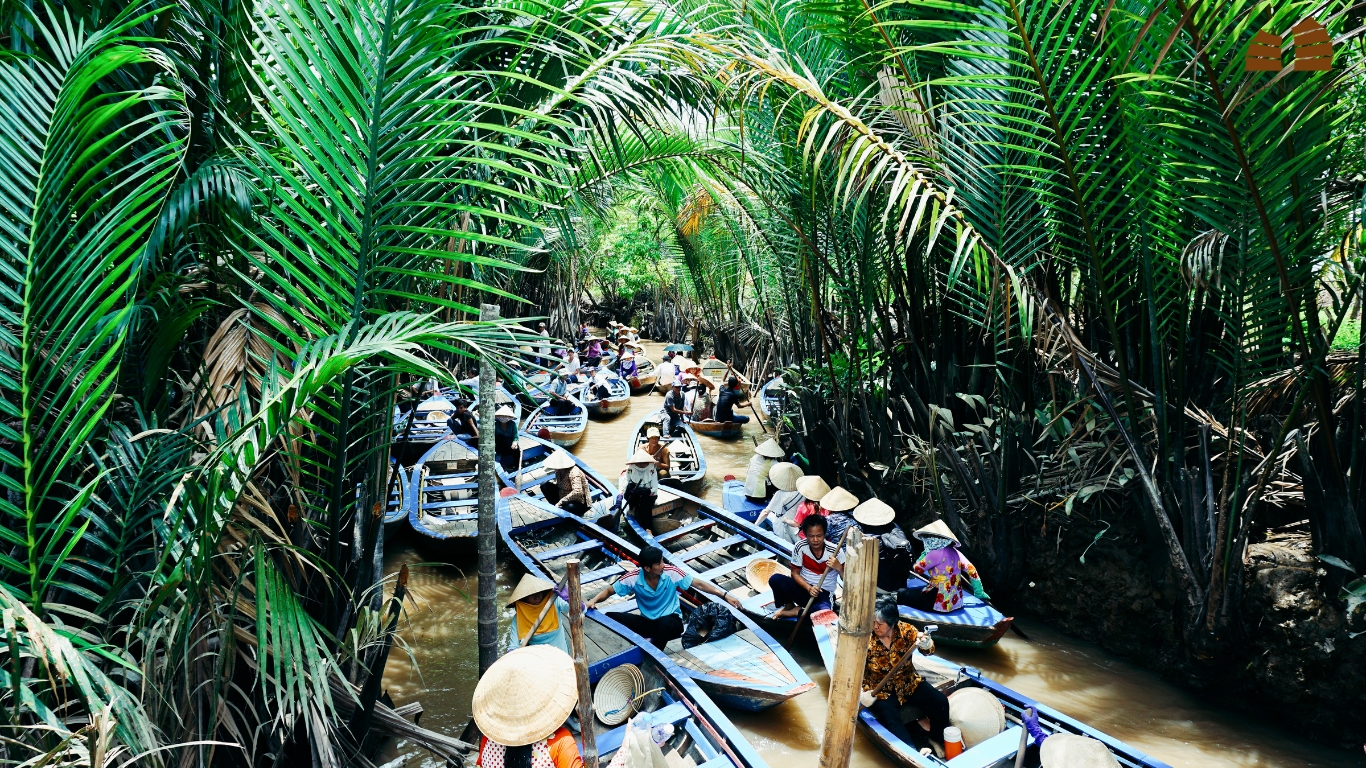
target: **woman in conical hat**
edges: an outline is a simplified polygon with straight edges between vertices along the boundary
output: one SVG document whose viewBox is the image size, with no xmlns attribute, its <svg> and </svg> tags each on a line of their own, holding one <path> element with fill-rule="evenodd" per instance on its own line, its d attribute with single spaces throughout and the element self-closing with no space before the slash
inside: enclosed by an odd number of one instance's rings
<svg viewBox="0 0 1366 768">
<path fill-rule="evenodd" d="M 784 457 L 785 452 L 776 439 L 771 438 L 756 446 L 747 469 L 745 484 L 745 495 L 752 500 L 762 502 L 768 498 L 768 479 L 770 470 L 775 463 Z"/>
<path fill-rule="evenodd" d="M 919 609 L 947 613 L 963 607 L 962 582 L 967 582 L 975 596 L 984 601 L 990 599 L 973 564 L 958 549 L 960 541 L 942 520 L 938 520 L 914 532 L 914 536 L 924 542 L 925 550 L 913 566 L 913 571 L 923 577 L 929 584 L 922 590 L 901 589 L 898 593 L 898 603 Z"/>
<path fill-rule="evenodd" d="M 573 660 L 567 653 L 549 645 L 537 645 L 511 651 L 491 665 L 476 686 L 472 703 L 473 717 L 482 735 L 476 765 L 480 768 L 583 768 L 583 762 L 573 735 L 564 724 L 577 703 L 578 695 Z"/>
<path fill-rule="evenodd" d="M 653 512 L 658 491 L 658 469 L 655 457 L 641 446 L 628 460 L 626 468 L 623 473 L 622 497 L 633 517 L 644 529 L 653 533 Z"/>
<path fill-rule="evenodd" d="M 768 478 L 775 490 L 768 504 L 756 520 L 756 525 L 760 525 L 770 516 L 774 517 L 771 523 L 774 533 L 789 543 L 795 543 L 796 538 L 795 531 L 796 525 L 793 521 L 796 509 L 803 497 L 797 489 L 797 483 L 803 476 L 802 470 L 791 462 L 778 462 L 770 468 Z"/>
<path fill-rule="evenodd" d="M 1120 763 L 1102 742 L 1082 735 L 1060 732 L 1049 734 L 1040 727 L 1037 710 L 1027 708 L 1023 711 L 1021 720 L 1032 740 L 1026 753 L 1029 764 L 1037 764 L 1044 768 L 1120 768 Z"/>
<path fill-rule="evenodd" d="M 531 574 L 524 574 L 508 599 L 508 605 L 514 608 L 515 614 L 509 646 L 510 650 L 520 647 L 524 640 L 529 646 L 540 645 L 551 645 L 569 653 L 567 638 L 564 628 L 568 626 L 568 603 L 554 592 L 554 584 Z M 547 600 L 554 600 L 555 604 L 537 624 Z M 527 642 L 527 635 L 535 626 L 535 632 Z"/>
</svg>

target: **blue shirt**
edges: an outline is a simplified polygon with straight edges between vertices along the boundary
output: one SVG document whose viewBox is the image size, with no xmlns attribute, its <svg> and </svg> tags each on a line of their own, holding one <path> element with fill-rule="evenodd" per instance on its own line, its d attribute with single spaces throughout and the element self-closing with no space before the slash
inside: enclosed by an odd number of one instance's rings
<svg viewBox="0 0 1366 768">
<path fill-rule="evenodd" d="M 660 576 L 656 587 L 652 589 L 641 570 L 618 581 L 614 586 L 614 593 L 623 597 L 634 596 L 641 615 L 648 619 L 655 619 L 670 615 L 681 615 L 678 591 L 690 588 L 694 577 L 671 565 L 665 565 L 664 571 Z"/>
</svg>

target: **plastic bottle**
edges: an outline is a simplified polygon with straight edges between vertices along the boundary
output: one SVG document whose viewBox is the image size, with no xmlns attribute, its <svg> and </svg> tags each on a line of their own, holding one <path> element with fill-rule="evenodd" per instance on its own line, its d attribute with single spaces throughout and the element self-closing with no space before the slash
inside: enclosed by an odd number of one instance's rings
<svg viewBox="0 0 1366 768">
<path fill-rule="evenodd" d="M 950 760 L 959 755 L 964 751 L 964 746 L 960 729 L 956 727 L 949 726 L 944 729 L 943 736 L 945 752 L 945 759 Z"/>
</svg>

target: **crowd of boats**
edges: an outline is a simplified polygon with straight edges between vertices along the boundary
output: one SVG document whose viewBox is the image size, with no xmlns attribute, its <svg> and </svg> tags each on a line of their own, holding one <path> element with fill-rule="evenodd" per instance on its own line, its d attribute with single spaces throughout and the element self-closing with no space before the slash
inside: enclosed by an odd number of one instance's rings
<svg viewBox="0 0 1366 768">
<path fill-rule="evenodd" d="M 494 465 L 500 488 L 496 511 L 499 540 L 520 568 L 553 584 L 563 583 L 569 560 L 578 560 L 584 597 L 639 569 L 642 548 L 658 547 L 669 567 L 692 577 L 692 586 L 680 597 L 685 620 L 698 611 L 729 613 L 725 637 L 706 636 L 686 647 L 677 639 L 660 649 L 628 627 L 626 618 L 640 610 L 635 599 L 613 596 L 587 612 L 585 635 L 591 684 L 608 700 L 611 688 L 630 714 L 646 713 L 651 724 L 672 726 L 672 741 L 660 746 L 705 768 L 762 768 L 766 763 L 725 715 L 725 710 L 762 711 L 817 688 L 784 644 L 812 636 L 829 671 L 837 639 L 835 612 L 786 617 L 776 610 L 768 576 L 789 566 L 795 545 L 743 481 L 727 477 L 721 506 L 695 495 L 707 471 L 703 435 L 723 440 L 740 434 L 739 424 L 684 420 L 681 430 L 668 430 L 669 415 L 653 404 L 661 366 L 673 385 L 686 376 L 737 380 L 762 419 L 774 421 L 785 409 L 788 389 L 782 377 L 773 377 L 751 394 L 751 383 L 715 357 L 698 364 L 674 354 L 665 366 L 645 359 L 644 350 L 627 336 L 634 364 L 629 377 L 619 375 L 620 353 L 532 374 L 500 380 L 494 395 L 503 434 L 515 428 L 515 436 L 501 443 Z M 449 387 L 430 386 L 395 418 L 385 539 L 410 535 L 419 548 L 446 562 L 467 559 L 476 546 L 479 454 L 476 436 L 458 432 L 482 397 L 477 378 Z M 863 709 L 859 726 L 896 764 L 910 768 L 1021 766 L 1025 747 L 1023 718 L 1031 709 L 1045 732 L 1086 736 L 1103 743 L 1118 765 L 1161 768 L 1164 764 L 1076 720 L 989 679 L 977 670 L 915 651 L 915 670 L 953 701 L 958 691 L 981 690 L 999 702 L 1000 728 L 964 741 L 962 753 L 952 757 L 902 741 Z M 621 450 L 628 459 L 652 439 L 669 448 L 669 467 L 653 500 L 653 524 L 647 527 L 626 512 L 619 484 L 568 451 L 589 427 L 589 417 L 612 418 L 626 410 L 633 397 L 648 397 L 651 406 Z M 901 606 L 901 619 L 922 628 L 934 626 L 938 643 L 984 647 L 998 642 L 1012 622 L 982 598 L 964 594 L 962 606 L 949 613 Z M 568 510 L 548 497 L 558 470 L 574 467 L 587 482 L 586 505 Z M 626 725 L 600 711 L 592 724 L 603 765 L 622 746 Z M 734 604 L 696 586 L 709 584 L 735 599 Z M 924 581 L 909 573 L 906 587 L 925 587 Z M 673 345 L 670 351 L 692 353 L 686 345 Z"/>
</svg>

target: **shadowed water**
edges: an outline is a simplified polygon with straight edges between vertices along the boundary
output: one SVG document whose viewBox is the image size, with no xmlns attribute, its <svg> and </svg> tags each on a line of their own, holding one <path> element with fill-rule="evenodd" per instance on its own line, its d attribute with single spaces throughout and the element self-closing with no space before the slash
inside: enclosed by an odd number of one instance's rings
<svg viewBox="0 0 1366 768">
<path fill-rule="evenodd" d="M 1156 674 L 1116 659 L 1093 646 L 1026 620 L 1020 623 L 1032 639 L 1029 643 L 1009 635 L 996 647 L 984 650 L 942 649 L 947 658 L 982 669 L 988 676 L 1124 741 L 1173 766 L 1198 768 L 1289 768 L 1293 766 L 1366 767 L 1363 754 L 1303 742 L 1286 731 L 1210 705 L 1159 678 Z M 401 634 L 417 665 L 397 647 L 385 672 L 385 687 L 397 704 L 420 700 L 425 710 L 421 724 L 457 736 L 468 720 L 478 664 L 473 555 L 468 563 L 415 567 L 425 560 L 407 539 L 389 545 L 385 563 L 391 572 L 406 562 L 412 571 L 410 591 L 415 600 Z M 731 713 L 731 717 L 772 768 L 817 768 L 828 680 L 809 634 L 791 650 L 819 688 L 763 713 Z M 614 482 L 624 468 L 628 444 L 638 420 L 662 406 L 661 396 L 634 396 L 630 409 L 611 420 L 593 420 L 574 452 Z M 720 504 L 722 479 L 729 473 L 742 478 L 756 439 L 762 439 L 763 428 L 751 422 L 741 440 L 727 443 L 702 437 L 710 472 L 698 495 Z M 856 736 L 851 764 L 854 768 L 893 768 L 894 764 L 860 734 Z M 499 595 L 505 598 L 520 574 L 512 573 L 500 554 Z M 649 355 L 660 361 L 662 344 L 645 343 Z M 504 608 L 499 627 L 505 632 L 512 613 Z M 408 764 L 431 763 L 420 752 Z M 1287 726 L 1293 726 L 1293 713 L 1284 713 Z"/>
</svg>

